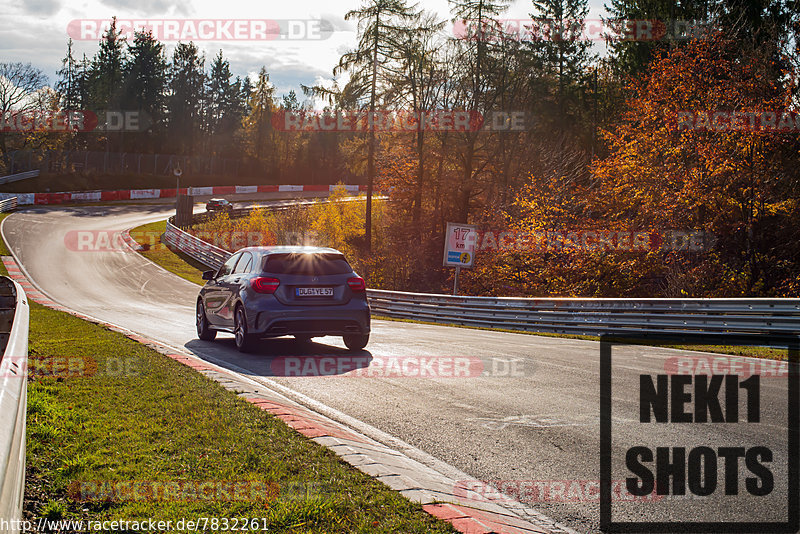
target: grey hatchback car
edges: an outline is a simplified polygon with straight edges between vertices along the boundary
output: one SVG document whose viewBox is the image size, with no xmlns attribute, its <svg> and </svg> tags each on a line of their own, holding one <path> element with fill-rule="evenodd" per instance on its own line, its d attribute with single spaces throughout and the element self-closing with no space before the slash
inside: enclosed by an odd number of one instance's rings
<svg viewBox="0 0 800 534">
<path fill-rule="evenodd" d="M 351 350 L 361 350 L 368 344 L 370 331 L 370 309 L 367 301 L 365 281 L 356 274 L 341 252 L 331 248 L 296 246 L 278 246 L 274 247 L 248 247 L 235 252 L 218 271 L 205 271 L 202 276 L 207 282 L 200 292 L 196 306 L 196 322 L 198 338 L 211 342 L 219 331 L 234 333 L 236 346 L 242 353 L 251 350 L 256 339 L 291 335 L 304 342 L 316 337 L 329 335 L 342 336 L 345 344 Z"/>
</svg>

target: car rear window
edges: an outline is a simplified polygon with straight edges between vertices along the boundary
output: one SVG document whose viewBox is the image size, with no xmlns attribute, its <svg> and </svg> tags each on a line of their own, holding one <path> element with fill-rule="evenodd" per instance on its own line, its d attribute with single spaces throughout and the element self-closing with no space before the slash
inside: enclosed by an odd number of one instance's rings
<svg viewBox="0 0 800 534">
<path fill-rule="evenodd" d="M 344 274 L 352 272 L 352 268 L 342 255 L 328 253 L 314 254 L 292 253 L 284 254 L 271 254 L 266 257 L 264 268 L 264 272 L 276 274 L 305 275 L 327 275 Z"/>
</svg>

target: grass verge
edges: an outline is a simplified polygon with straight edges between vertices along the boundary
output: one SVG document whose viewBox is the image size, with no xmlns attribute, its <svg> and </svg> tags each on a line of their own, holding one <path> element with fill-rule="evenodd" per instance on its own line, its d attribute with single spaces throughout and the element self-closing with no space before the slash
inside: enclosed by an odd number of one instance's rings
<svg viewBox="0 0 800 534">
<path fill-rule="evenodd" d="M 34 377 L 29 383 L 28 400 L 26 512 L 28 516 L 93 520 L 177 520 L 203 517 L 258 518 L 259 529 L 286 532 L 454 532 L 448 524 L 435 519 L 397 493 L 338 459 L 333 453 L 291 430 L 280 420 L 245 401 L 199 373 L 113 331 L 66 314 L 31 303 L 30 364 Z M 70 495 L 76 483 L 110 481 L 136 484 L 140 482 L 214 481 L 277 485 L 278 499 L 213 500 L 121 499 L 80 502 Z"/>
<path fill-rule="evenodd" d="M 161 242 L 161 235 L 165 232 L 166 221 L 160 221 L 136 227 L 130 231 L 130 235 L 141 245 L 145 246 L 146 250 L 140 251 L 142 255 L 171 272 L 193 283 L 203 285 L 202 274 L 206 267 L 180 252 L 171 250 L 166 244 Z"/>
<path fill-rule="evenodd" d="M 155 241 L 152 247 L 159 250 L 144 251 L 143 254 L 166 269 L 188 280 L 202 285 L 202 271 L 205 267 L 182 254 L 174 252 L 165 246 L 156 246 Z M 684 345 L 680 346 L 657 344 L 652 345 L 695 351 L 780 360 L 786 360 L 786 351 L 765 347 L 704 345 Z M 373 316 L 374 319 L 388 320 L 412 323 L 445 326 L 492 331 L 515 333 L 560 338 L 599 341 L 599 337 L 595 336 L 546 333 L 531 332 L 509 329 L 494 329 L 407 319 L 400 319 L 382 316 Z M 162 222 L 136 227 L 131 233 L 153 230 L 163 232 L 166 222 Z M 142 240 L 139 244 L 146 244 Z"/>
<path fill-rule="evenodd" d="M 0 256 L 7 256 L 11 255 L 3 239 L 0 238 Z M 12 213 L 0 213 L 0 225 L 4 219 Z M 0 266 L 4 275 L 8 273 L 0 261 Z"/>
</svg>

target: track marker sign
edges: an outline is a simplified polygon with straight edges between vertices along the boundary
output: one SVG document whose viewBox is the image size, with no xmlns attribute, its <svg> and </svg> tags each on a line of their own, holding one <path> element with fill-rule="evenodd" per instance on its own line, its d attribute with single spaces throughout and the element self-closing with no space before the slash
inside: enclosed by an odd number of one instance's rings
<svg viewBox="0 0 800 534">
<path fill-rule="evenodd" d="M 448 222 L 445 237 L 445 244 L 443 265 L 448 266 L 470 268 L 473 266 L 477 232 L 477 227 L 474 225 Z"/>
<path fill-rule="evenodd" d="M 477 227 L 474 225 L 448 222 L 445 235 L 443 266 L 452 266 L 456 268 L 454 279 L 453 295 L 458 295 L 458 280 L 461 267 L 470 268 L 473 266 L 477 237 Z"/>
</svg>

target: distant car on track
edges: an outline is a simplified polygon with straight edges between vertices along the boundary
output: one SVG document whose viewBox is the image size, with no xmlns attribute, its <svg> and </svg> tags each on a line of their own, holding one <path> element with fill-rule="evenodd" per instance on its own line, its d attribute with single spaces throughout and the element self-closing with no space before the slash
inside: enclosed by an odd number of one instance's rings
<svg viewBox="0 0 800 534">
<path fill-rule="evenodd" d="M 248 247 L 235 252 L 218 271 L 205 271 L 202 278 L 208 282 L 200 291 L 196 305 L 196 322 L 198 338 L 211 342 L 219 331 L 234 333 L 237 348 L 244 353 L 251 350 L 256 339 L 292 335 L 301 342 L 325 335 L 342 336 L 345 344 L 350 350 L 361 350 L 368 344 L 370 331 L 370 310 L 367 299 L 365 281 L 355 273 L 341 252 L 331 248 L 296 246 L 278 246 L 274 247 Z"/>
<path fill-rule="evenodd" d="M 228 200 L 220 198 L 212 198 L 207 202 L 206 207 L 206 211 L 229 211 L 233 209 L 233 206 Z"/>
</svg>

